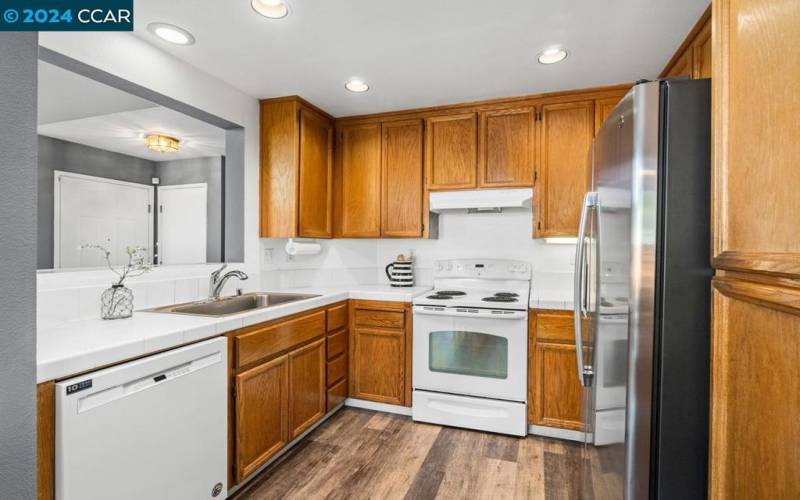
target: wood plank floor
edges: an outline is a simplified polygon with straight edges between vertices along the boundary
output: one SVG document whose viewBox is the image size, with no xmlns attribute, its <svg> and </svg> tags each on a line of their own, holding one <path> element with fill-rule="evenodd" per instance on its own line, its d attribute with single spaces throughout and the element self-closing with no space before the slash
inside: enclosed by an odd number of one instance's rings
<svg viewBox="0 0 800 500">
<path fill-rule="evenodd" d="M 348 407 L 343 409 L 314 431 L 268 469 L 255 478 L 235 496 L 235 500 L 294 499 L 523 499 L 568 500 L 578 499 L 581 476 L 582 445 L 565 441 L 537 437 L 517 438 L 413 422 L 410 418 Z M 591 460 L 592 475 L 588 499 L 611 499 L 616 486 L 600 460 Z"/>
</svg>

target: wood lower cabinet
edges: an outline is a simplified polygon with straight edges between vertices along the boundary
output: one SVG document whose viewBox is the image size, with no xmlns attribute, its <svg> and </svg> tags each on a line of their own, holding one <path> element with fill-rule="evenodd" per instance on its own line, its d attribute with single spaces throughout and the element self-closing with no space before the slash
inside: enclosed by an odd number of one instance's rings
<svg viewBox="0 0 800 500">
<path fill-rule="evenodd" d="M 53 500 L 55 496 L 55 382 L 49 381 L 37 385 L 37 472 L 37 500 Z"/>
<path fill-rule="evenodd" d="M 260 159 L 260 237 L 298 237 L 329 238 L 333 236 L 332 225 L 333 209 L 332 205 L 333 169 L 333 118 L 298 97 L 261 100 Z"/>
<path fill-rule="evenodd" d="M 528 420 L 529 424 L 579 431 L 583 430 L 581 410 L 582 406 L 582 389 L 576 374 L 576 363 L 575 346 L 572 327 L 573 323 L 572 311 L 530 310 L 529 315 L 529 342 L 528 371 L 529 375 L 528 396 Z"/>
<path fill-rule="evenodd" d="M 410 305 L 396 302 L 351 301 L 350 397 L 389 404 L 410 406 L 411 378 L 411 358 Z"/>
<path fill-rule="evenodd" d="M 425 162 L 427 189 L 432 190 L 477 188 L 478 134 L 478 115 L 474 112 L 467 113 L 430 117 L 426 119 Z"/>
<path fill-rule="evenodd" d="M 327 324 L 337 324 L 343 320 L 341 313 L 346 304 L 342 303 L 323 309 L 315 310 L 245 328 L 229 334 L 230 368 L 232 392 L 230 427 L 232 471 L 232 482 L 240 482 L 273 457 L 288 444 L 324 417 L 328 410 L 326 375 L 329 370 Z M 334 344 L 331 348 L 343 351 L 338 355 L 345 356 L 345 349 Z"/>
<path fill-rule="evenodd" d="M 381 236 L 381 152 L 382 132 L 381 123 L 370 123 L 342 127 L 339 133 L 338 154 L 338 171 L 340 184 L 337 188 L 338 202 L 338 220 L 339 228 L 338 237 L 377 238 Z"/>
<path fill-rule="evenodd" d="M 341 404 L 348 396 L 349 389 L 348 382 L 349 335 L 348 324 L 348 304 L 346 303 L 328 309 L 326 352 L 327 364 L 326 375 L 327 397 L 327 411 L 331 411 Z"/>
<path fill-rule="evenodd" d="M 479 187 L 533 187 L 535 148 L 535 125 L 536 111 L 533 106 L 517 109 L 505 109 L 482 112 L 480 116 L 480 139 L 479 148 L 480 154 L 478 183 Z"/>
<path fill-rule="evenodd" d="M 289 402 L 289 355 L 284 355 L 235 376 L 235 405 L 236 411 L 235 428 L 236 450 L 236 480 L 240 481 L 258 468 L 288 443 L 290 439 L 288 406 Z"/>
<path fill-rule="evenodd" d="M 591 186 L 590 175 L 589 152 L 594 133 L 595 115 L 594 100 L 547 104 L 542 106 L 539 130 L 539 158 L 534 198 L 537 202 L 534 212 L 533 237 L 575 236 L 577 232 L 583 198 Z"/>
<path fill-rule="evenodd" d="M 325 339 L 323 338 L 288 353 L 289 402 L 289 429 L 290 438 L 296 438 L 322 417 L 326 412 L 326 348 Z"/>
</svg>

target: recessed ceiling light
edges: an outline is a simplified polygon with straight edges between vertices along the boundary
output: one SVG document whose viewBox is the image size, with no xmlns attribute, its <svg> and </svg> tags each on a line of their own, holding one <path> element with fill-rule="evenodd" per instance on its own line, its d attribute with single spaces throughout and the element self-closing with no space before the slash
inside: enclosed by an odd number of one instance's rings
<svg viewBox="0 0 800 500">
<path fill-rule="evenodd" d="M 359 79 L 349 79 L 345 84 L 345 87 L 348 91 L 358 93 L 367 92 L 365 91 L 369 90 L 369 85 L 365 82 Z"/>
<path fill-rule="evenodd" d="M 148 31 L 165 41 L 180 45 L 191 45 L 195 43 L 195 39 L 193 35 L 186 30 L 177 26 L 166 23 L 154 22 L 147 25 Z"/>
<path fill-rule="evenodd" d="M 259 14 L 270 19 L 280 19 L 286 17 L 289 13 L 289 9 L 285 0 L 252 0 L 251 3 L 252 8 Z"/>
<path fill-rule="evenodd" d="M 565 59 L 568 54 L 566 50 L 561 48 L 552 48 L 543 51 L 539 53 L 538 58 L 539 63 L 544 64 L 552 64 L 557 63 Z"/>
</svg>

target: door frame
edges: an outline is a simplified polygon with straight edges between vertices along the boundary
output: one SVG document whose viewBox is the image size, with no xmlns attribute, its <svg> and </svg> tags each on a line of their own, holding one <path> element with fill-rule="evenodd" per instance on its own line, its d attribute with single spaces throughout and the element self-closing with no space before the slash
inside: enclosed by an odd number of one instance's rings
<svg viewBox="0 0 800 500">
<path fill-rule="evenodd" d="M 88 181 L 103 182 L 109 184 L 131 187 L 144 188 L 148 190 L 148 202 L 151 209 L 150 214 L 151 216 L 147 218 L 148 222 L 147 241 L 147 250 L 146 254 L 152 263 L 153 251 L 153 247 L 154 225 L 152 215 L 152 208 L 154 205 L 154 195 L 155 191 L 154 187 L 150 185 L 118 180 L 109 178 L 76 173 L 58 170 L 54 170 L 53 191 L 54 198 L 53 205 L 53 269 L 61 269 L 60 246 L 61 235 L 60 218 L 61 214 L 60 205 L 60 177 L 68 177 Z"/>
</svg>

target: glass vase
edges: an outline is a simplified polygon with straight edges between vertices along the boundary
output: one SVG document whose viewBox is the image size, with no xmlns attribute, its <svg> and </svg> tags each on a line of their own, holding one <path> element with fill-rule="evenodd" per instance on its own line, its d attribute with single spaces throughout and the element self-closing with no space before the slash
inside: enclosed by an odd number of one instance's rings
<svg viewBox="0 0 800 500">
<path fill-rule="evenodd" d="M 101 317 L 107 320 L 128 318 L 132 316 L 133 310 L 133 291 L 123 285 L 116 284 L 103 291 L 101 298 Z"/>
</svg>

